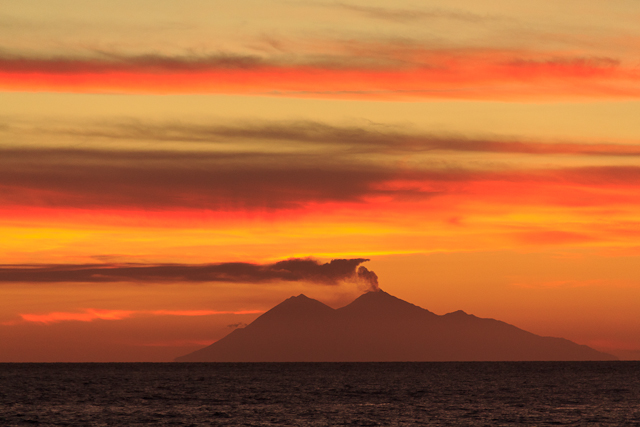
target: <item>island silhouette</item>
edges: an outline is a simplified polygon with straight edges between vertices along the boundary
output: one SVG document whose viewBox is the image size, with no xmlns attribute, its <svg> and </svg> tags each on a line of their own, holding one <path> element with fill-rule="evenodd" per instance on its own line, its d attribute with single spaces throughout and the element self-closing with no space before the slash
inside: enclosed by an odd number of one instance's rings
<svg viewBox="0 0 640 427">
<path fill-rule="evenodd" d="M 342 308 L 334 309 L 303 294 L 291 297 L 266 312 L 244 328 L 239 328 L 213 344 L 184 356 L 176 358 L 176 362 L 359 362 L 410 361 L 556 361 L 617 360 L 613 356 L 562 338 L 539 336 L 498 320 L 478 317 L 460 311 L 438 315 L 377 289 L 364 294 Z"/>
</svg>

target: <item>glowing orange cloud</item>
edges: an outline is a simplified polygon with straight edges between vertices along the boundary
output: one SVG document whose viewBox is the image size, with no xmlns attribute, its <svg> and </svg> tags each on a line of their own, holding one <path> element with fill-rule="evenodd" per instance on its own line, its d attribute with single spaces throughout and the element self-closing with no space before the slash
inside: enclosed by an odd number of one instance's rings
<svg viewBox="0 0 640 427">
<path fill-rule="evenodd" d="M 55 312 L 44 314 L 20 314 L 20 316 L 25 322 L 49 323 L 53 323 L 65 321 L 78 321 L 89 322 L 95 320 L 119 320 L 130 317 L 135 313 L 135 311 L 87 309 L 82 312 Z"/>
<path fill-rule="evenodd" d="M 149 314 L 159 316 L 205 316 L 223 314 L 234 314 L 238 315 L 247 314 L 254 314 L 263 313 L 263 311 L 257 310 L 224 311 L 202 310 L 155 310 L 142 313 Z"/>
<path fill-rule="evenodd" d="M 262 94 L 340 98 L 455 98 L 488 99 L 588 97 L 640 97 L 640 73 L 615 59 L 550 52 L 546 53 L 490 50 L 446 50 L 411 49 L 397 54 L 388 46 L 372 59 L 359 61 L 347 56 L 336 56 L 324 63 L 302 56 L 298 62 L 288 62 L 274 58 L 245 57 L 241 56 L 169 57 L 149 55 L 137 57 L 114 57 L 108 60 L 91 58 L 35 58 L 9 57 L 0 59 L 0 89 L 16 91 L 107 92 L 147 93 L 197 93 Z"/>
<path fill-rule="evenodd" d="M 257 310 L 223 311 L 207 310 L 157 310 L 147 311 L 115 310 L 93 309 L 86 309 L 80 312 L 54 312 L 43 314 L 18 314 L 23 321 L 47 324 L 68 321 L 74 321 L 89 322 L 97 320 L 120 320 L 135 316 L 143 315 L 160 316 L 204 316 L 228 314 L 258 314 L 264 312 Z"/>
</svg>

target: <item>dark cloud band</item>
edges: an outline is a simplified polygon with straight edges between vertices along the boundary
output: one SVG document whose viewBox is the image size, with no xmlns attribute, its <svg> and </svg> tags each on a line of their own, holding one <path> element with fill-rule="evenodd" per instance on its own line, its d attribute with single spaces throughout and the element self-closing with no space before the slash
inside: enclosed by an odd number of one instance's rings
<svg viewBox="0 0 640 427">
<path fill-rule="evenodd" d="M 455 155 L 447 162 L 429 162 L 427 154 L 463 152 L 557 156 L 561 155 L 623 157 L 640 156 L 640 145 L 608 144 L 550 143 L 446 137 L 400 131 L 392 126 L 338 126 L 312 121 L 290 122 L 261 122 L 226 124 L 150 123 L 128 122 L 31 128 L 8 124 L 0 130 L 6 137 L 62 138 L 93 143 L 99 149 L 61 148 L 27 148 L 17 147 L 0 149 L 0 203 L 5 206 L 67 207 L 96 209 L 105 208 L 247 210 L 303 208 L 309 204 L 338 202 L 359 203 L 381 196 L 390 200 L 425 199 L 462 190 L 459 183 L 497 182 L 512 183 L 573 183 L 585 186 L 638 185 L 639 167 L 623 165 L 512 170 L 481 167 L 470 169 L 470 163 L 456 164 Z M 116 140 L 127 144 L 127 148 L 111 149 L 106 141 Z M 406 162 L 407 156 L 421 155 L 420 161 Z"/>
<path fill-rule="evenodd" d="M 590 187 L 618 186 L 627 187 L 640 185 L 640 168 L 633 166 L 602 166 L 517 170 L 486 170 L 425 163 L 409 167 L 388 162 L 366 162 L 351 158 L 344 160 L 332 155 L 296 153 L 287 154 L 114 151 L 86 150 L 49 150 L 8 149 L 0 151 L 0 201 L 5 207 L 12 206 L 64 207 L 98 209 L 102 208 L 248 210 L 292 209 L 303 208 L 311 203 L 365 203 L 372 198 L 384 197 L 390 200 L 426 200 L 440 195 L 455 194 L 465 189 L 459 184 L 488 183 L 554 185 L 560 184 Z"/>
<path fill-rule="evenodd" d="M 360 264 L 370 260 L 361 258 L 353 259 L 335 259 L 325 264 L 310 258 L 293 258 L 270 264 L 259 264 L 239 262 L 197 265 L 175 264 L 82 264 L 50 265 L 8 265 L 0 266 L 0 282 L 35 283 L 92 283 L 125 282 L 161 283 L 174 282 L 219 282 L 242 283 L 266 283 L 280 281 L 294 282 L 300 281 L 326 285 L 336 285 L 344 281 L 361 281 L 374 290 L 378 288 L 377 275 L 361 266 L 356 270 Z"/>
</svg>

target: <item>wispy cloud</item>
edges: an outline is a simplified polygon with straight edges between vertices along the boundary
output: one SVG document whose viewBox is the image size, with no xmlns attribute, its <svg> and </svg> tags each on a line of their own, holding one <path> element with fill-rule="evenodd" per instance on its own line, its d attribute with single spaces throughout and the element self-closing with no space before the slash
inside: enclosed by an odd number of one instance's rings
<svg viewBox="0 0 640 427">
<path fill-rule="evenodd" d="M 261 141 L 270 143 L 274 141 L 295 143 L 293 148 L 302 149 L 318 146 L 325 148 L 339 149 L 340 153 L 401 154 L 437 151 L 534 154 L 539 155 L 553 155 L 557 154 L 599 156 L 640 156 L 640 144 L 595 143 L 535 141 L 510 137 L 479 138 L 460 135 L 443 135 L 415 132 L 392 125 L 370 124 L 366 126 L 338 125 L 308 120 L 284 121 L 259 121 L 209 124 L 177 122 L 171 123 L 149 123 L 137 121 L 47 127 L 40 124 L 36 129 L 25 126 L 19 129 L 7 123 L 0 123 L 0 131 L 11 133 L 23 133 L 28 135 L 65 136 L 73 138 L 90 138 L 95 141 L 113 140 L 202 143 L 201 147 L 212 149 L 224 147 L 226 153 L 233 153 L 229 146 L 242 153 L 248 153 L 249 147 L 254 151 L 268 152 L 267 143 L 258 148 L 249 145 Z"/>
<path fill-rule="evenodd" d="M 97 309 L 88 308 L 83 310 L 72 312 L 52 312 L 40 314 L 18 314 L 22 321 L 14 321 L 4 322 L 3 325 L 12 325 L 23 322 L 47 324 L 69 321 L 91 322 L 98 320 L 122 320 L 137 316 L 201 316 L 224 315 L 231 314 L 235 315 L 252 314 L 260 314 L 264 311 L 256 310 L 224 311 L 206 310 L 119 310 Z"/>
<path fill-rule="evenodd" d="M 339 2 L 323 6 L 334 8 L 343 11 L 348 11 L 356 13 L 360 15 L 372 18 L 395 22 L 409 22 L 432 19 L 443 19 L 459 21 L 467 23 L 477 23 L 489 21 L 494 21 L 500 18 L 495 16 L 481 15 L 462 10 L 446 9 L 409 9 L 368 6 L 358 5 Z"/>
<path fill-rule="evenodd" d="M 528 231 L 512 233 L 512 236 L 515 240 L 525 244 L 540 245 L 555 245 L 572 244 L 590 242 L 596 240 L 591 236 L 585 234 L 565 231 Z"/>
</svg>

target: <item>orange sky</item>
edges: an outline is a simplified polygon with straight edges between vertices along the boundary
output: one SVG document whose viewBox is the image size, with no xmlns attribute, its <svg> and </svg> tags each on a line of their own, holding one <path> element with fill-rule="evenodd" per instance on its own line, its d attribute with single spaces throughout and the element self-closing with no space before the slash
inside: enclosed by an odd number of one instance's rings
<svg viewBox="0 0 640 427">
<path fill-rule="evenodd" d="M 241 1 L 219 5 L 201 0 L 149 2 L 146 7 L 117 0 L 96 7 L 74 0 L 10 2 L 0 16 L 0 186 L 0 361 L 167 361 L 212 342 L 290 296 L 304 293 L 336 307 L 355 298 L 369 286 L 356 273 L 360 264 L 377 274 L 381 289 L 439 314 L 461 309 L 481 317 L 494 317 L 541 335 L 559 336 L 628 358 L 640 358 L 640 275 L 636 267 L 640 259 L 640 60 L 638 56 L 640 5 L 630 0 L 605 5 L 597 1 L 537 2 L 525 5 L 509 1 L 341 2 Z M 272 268 L 291 258 L 314 259 L 310 274 Z M 368 259 L 337 273 L 321 266 L 333 259 Z"/>
</svg>

